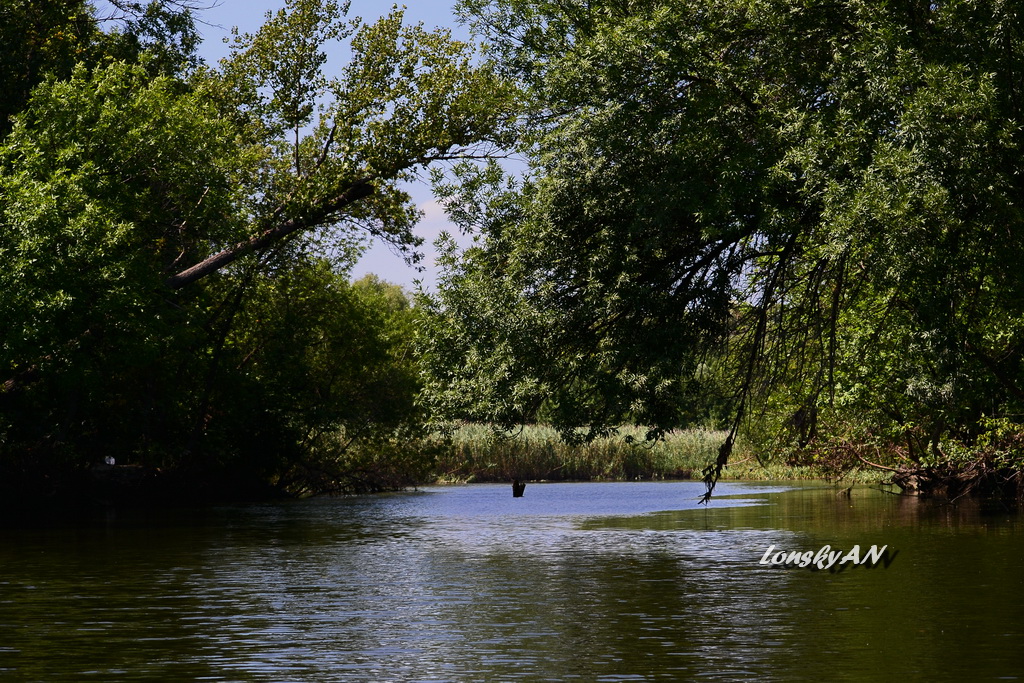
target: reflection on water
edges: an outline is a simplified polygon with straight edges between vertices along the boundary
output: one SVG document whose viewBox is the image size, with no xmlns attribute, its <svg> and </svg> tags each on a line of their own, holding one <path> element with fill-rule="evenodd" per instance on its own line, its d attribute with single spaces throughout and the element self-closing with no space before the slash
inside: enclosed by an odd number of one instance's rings
<svg viewBox="0 0 1024 683">
<path fill-rule="evenodd" d="M 811 680 L 949 680 L 1011 678 L 1024 672 L 1024 540 L 1017 516 L 970 506 L 946 507 L 866 489 L 841 497 L 831 488 L 724 484 L 709 509 L 695 505 L 703 486 L 687 483 L 530 484 L 524 498 L 513 499 L 508 486 L 433 488 L 404 494 L 328 499 L 108 520 L 105 524 L 0 532 L 0 677 L 13 680 L 149 679 L 266 680 Z M 840 549 L 884 544 L 899 552 L 889 569 L 857 567 L 838 573 L 760 566 L 765 549 L 815 550 L 827 544 Z"/>
</svg>

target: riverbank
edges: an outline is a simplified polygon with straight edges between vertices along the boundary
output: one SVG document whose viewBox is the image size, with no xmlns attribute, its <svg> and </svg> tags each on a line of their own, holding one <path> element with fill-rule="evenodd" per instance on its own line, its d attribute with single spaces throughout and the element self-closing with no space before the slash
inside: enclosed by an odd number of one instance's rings
<svg viewBox="0 0 1024 683">
<path fill-rule="evenodd" d="M 541 425 L 529 425 L 512 434 L 497 431 L 488 425 L 468 424 L 460 427 L 441 443 L 437 451 L 433 483 L 499 482 L 516 479 L 554 481 L 618 481 L 672 479 L 700 479 L 704 468 L 714 462 L 719 448 L 726 438 L 726 432 L 706 429 L 680 430 L 669 432 L 663 440 L 651 443 L 645 442 L 643 428 L 622 428 L 617 435 L 582 444 L 570 444 L 563 442 L 554 428 Z M 760 463 L 749 443 L 740 440 L 735 447 L 729 464 L 723 471 L 722 480 L 770 481 L 834 479 L 834 474 L 813 465 L 791 465 L 781 462 Z M 848 474 L 842 480 L 851 483 L 877 483 L 888 478 L 883 471 L 859 470 Z"/>
<path fill-rule="evenodd" d="M 617 435 L 579 444 L 565 443 L 553 427 L 529 425 L 510 435 L 483 424 L 467 424 L 446 435 L 437 434 L 353 449 L 340 457 L 319 459 L 271 479 L 246 478 L 231 470 L 182 471 L 130 465 L 100 464 L 53 475 L 31 477 L 19 471 L 0 478 L 0 509 L 6 522 L 16 524 L 42 516 L 63 517 L 118 508 L 163 508 L 212 505 L 223 503 L 311 497 L 320 494 L 357 494 L 399 490 L 424 485 L 524 481 L 594 481 L 697 480 L 715 459 L 727 433 L 703 428 L 669 432 L 661 441 L 645 443 L 643 428 L 622 428 Z M 740 439 L 722 476 L 723 481 L 837 480 L 846 485 L 887 481 L 893 473 L 866 468 L 838 477 L 835 472 L 813 464 L 788 464 L 780 458 L 762 464 L 750 444 Z"/>
</svg>

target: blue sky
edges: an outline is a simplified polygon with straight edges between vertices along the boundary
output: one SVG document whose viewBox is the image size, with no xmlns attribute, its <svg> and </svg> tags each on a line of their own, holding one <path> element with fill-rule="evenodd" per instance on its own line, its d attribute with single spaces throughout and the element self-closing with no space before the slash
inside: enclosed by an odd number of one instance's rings
<svg viewBox="0 0 1024 683">
<path fill-rule="evenodd" d="M 456 233 L 435 201 L 428 185 L 420 182 L 408 188 L 417 205 L 425 214 L 415 232 L 426 240 L 422 249 L 426 255 L 423 272 L 418 272 L 380 243 L 374 243 L 353 270 L 353 279 L 372 272 L 386 280 L 402 285 L 411 291 L 415 279 L 422 279 L 427 288 L 431 288 L 436 276 L 431 243 L 443 229 Z M 231 27 L 236 26 L 243 32 L 253 32 L 261 25 L 267 11 L 275 11 L 285 5 L 284 1 L 260 0 L 221 0 L 217 6 L 199 13 L 198 18 L 203 22 L 199 27 L 204 38 L 200 54 L 211 63 L 226 55 L 227 49 L 222 39 L 230 35 Z M 442 26 L 451 28 L 456 36 L 466 38 L 466 32 L 457 25 L 452 12 L 453 0 L 408 0 L 405 4 L 407 22 L 422 22 L 426 27 Z M 388 13 L 395 3 L 375 0 L 352 0 L 349 12 L 350 18 L 358 16 L 369 22 Z M 342 64 L 348 59 L 347 54 L 329 55 L 329 63 Z"/>
</svg>

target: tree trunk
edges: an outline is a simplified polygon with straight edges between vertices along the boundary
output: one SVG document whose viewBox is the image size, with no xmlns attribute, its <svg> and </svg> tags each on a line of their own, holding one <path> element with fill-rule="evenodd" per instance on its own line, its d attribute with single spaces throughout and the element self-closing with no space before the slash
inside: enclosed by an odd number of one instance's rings
<svg viewBox="0 0 1024 683">
<path fill-rule="evenodd" d="M 348 190 L 332 200 L 318 207 L 315 214 L 299 218 L 292 218 L 249 239 L 238 243 L 168 278 L 165 283 L 173 290 L 178 290 L 212 273 L 217 271 L 241 257 L 250 253 L 264 250 L 274 243 L 293 233 L 313 227 L 324 221 L 327 217 L 341 209 L 373 193 L 374 189 L 368 180 L 363 179 L 354 183 Z"/>
</svg>

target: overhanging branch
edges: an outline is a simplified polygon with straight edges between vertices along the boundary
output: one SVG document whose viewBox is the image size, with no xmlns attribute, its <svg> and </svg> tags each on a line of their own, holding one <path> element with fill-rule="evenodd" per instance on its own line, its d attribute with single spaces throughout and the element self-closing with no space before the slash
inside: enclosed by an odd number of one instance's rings
<svg viewBox="0 0 1024 683">
<path fill-rule="evenodd" d="M 313 227 L 332 214 L 349 205 L 373 193 L 374 189 L 367 178 L 354 183 L 348 190 L 322 205 L 311 215 L 289 219 L 254 236 L 249 239 L 238 243 L 166 279 L 167 286 L 174 290 L 180 289 L 208 275 L 217 271 L 245 255 L 264 250 L 274 243 L 293 233 Z"/>
</svg>

